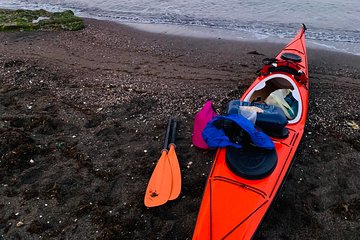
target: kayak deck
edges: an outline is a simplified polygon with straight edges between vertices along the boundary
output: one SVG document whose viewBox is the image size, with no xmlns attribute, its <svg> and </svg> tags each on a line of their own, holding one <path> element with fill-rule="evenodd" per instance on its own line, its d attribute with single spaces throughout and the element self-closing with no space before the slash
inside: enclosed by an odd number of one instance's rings
<svg viewBox="0 0 360 240">
<path fill-rule="evenodd" d="M 250 239 L 253 235 L 270 205 L 282 183 L 290 166 L 297 146 L 300 141 L 302 133 L 297 132 L 289 128 L 289 137 L 281 142 L 274 139 L 275 148 L 278 155 L 278 162 L 276 167 L 271 175 L 261 180 L 248 180 L 240 177 L 233 173 L 228 167 L 226 163 L 226 148 L 222 148 L 217 151 L 213 167 L 210 173 L 203 200 L 207 200 L 202 202 L 201 209 L 198 219 L 203 221 L 197 223 L 193 239 Z"/>
</svg>

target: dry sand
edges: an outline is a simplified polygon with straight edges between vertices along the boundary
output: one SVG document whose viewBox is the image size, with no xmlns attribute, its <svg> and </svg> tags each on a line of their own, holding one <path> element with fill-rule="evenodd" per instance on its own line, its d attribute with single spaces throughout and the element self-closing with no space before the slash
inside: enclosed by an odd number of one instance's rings
<svg viewBox="0 0 360 240">
<path fill-rule="evenodd" d="M 282 45 L 181 37 L 142 32 L 119 24 L 86 19 L 87 29 L 76 32 L 34 32 L 0 33 L 0 239 L 191 239 L 207 176 L 214 156 L 214 152 L 201 151 L 191 145 L 192 121 L 197 110 L 209 99 L 213 99 L 219 112 L 229 100 L 239 97 L 256 77 L 254 73 L 260 67 L 262 58 L 273 57 L 281 49 Z M 304 136 L 296 154 L 295 163 L 277 199 L 261 225 L 255 239 L 358 239 L 360 230 L 360 133 L 357 127 L 360 123 L 360 57 L 308 48 L 310 81 L 309 113 Z M 145 188 L 160 153 L 168 115 L 174 115 L 180 123 L 177 141 L 177 151 L 182 171 L 183 183 L 181 197 L 158 208 L 147 209 L 143 204 Z"/>
</svg>

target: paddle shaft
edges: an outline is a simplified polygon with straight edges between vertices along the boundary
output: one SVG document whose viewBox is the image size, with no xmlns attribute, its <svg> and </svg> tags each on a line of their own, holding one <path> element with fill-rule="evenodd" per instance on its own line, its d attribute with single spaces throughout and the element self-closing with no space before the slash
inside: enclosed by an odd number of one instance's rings
<svg viewBox="0 0 360 240">
<path fill-rule="evenodd" d="M 181 177 L 181 172 L 180 168 L 179 163 L 175 149 L 176 147 L 175 145 L 176 131 L 177 122 L 174 118 L 173 120 L 171 131 L 171 136 L 169 146 L 168 156 L 171 168 L 172 174 L 172 186 L 171 193 L 169 199 L 170 200 L 175 200 L 180 195 L 182 182 Z"/>
<path fill-rule="evenodd" d="M 176 136 L 176 131 L 177 123 L 175 119 L 173 119 L 173 123 L 171 132 L 171 136 L 169 144 L 174 144 Z"/>
<path fill-rule="evenodd" d="M 166 132 L 164 146 L 163 150 L 167 150 L 169 143 L 170 132 L 172 119 L 170 116 L 169 121 L 167 126 L 167 130 Z"/>
</svg>

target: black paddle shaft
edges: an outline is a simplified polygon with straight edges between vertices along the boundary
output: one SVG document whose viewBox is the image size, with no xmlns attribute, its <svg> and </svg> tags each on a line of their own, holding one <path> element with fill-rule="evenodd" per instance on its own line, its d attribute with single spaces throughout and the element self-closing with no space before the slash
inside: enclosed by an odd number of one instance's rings
<svg viewBox="0 0 360 240">
<path fill-rule="evenodd" d="M 162 149 L 167 149 L 167 148 L 169 144 L 170 131 L 171 127 L 172 118 L 170 117 L 168 122 L 167 129 L 166 133 L 165 138 L 164 148 Z"/>
<path fill-rule="evenodd" d="M 176 131 L 177 123 L 175 119 L 173 119 L 172 129 L 171 132 L 171 136 L 169 144 L 172 143 L 174 144 L 176 136 Z"/>
</svg>

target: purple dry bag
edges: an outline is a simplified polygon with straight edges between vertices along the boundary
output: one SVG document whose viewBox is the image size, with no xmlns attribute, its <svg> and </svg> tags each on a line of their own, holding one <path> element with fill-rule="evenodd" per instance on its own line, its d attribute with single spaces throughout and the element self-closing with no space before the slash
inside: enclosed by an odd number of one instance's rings
<svg viewBox="0 0 360 240">
<path fill-rule="evenodd" d="M 195 116 L 194 125 L 194 129 L 192 139 L 193 144 L 197 147 L 203 149 L 207 149 L 209 148 L 202 136 L 202 133 L 208 122 L 209 122 L 215 117 L 219 115 L 214 111 L 211 100 L 208 100 L 203 107 Z"/>
</svg>

